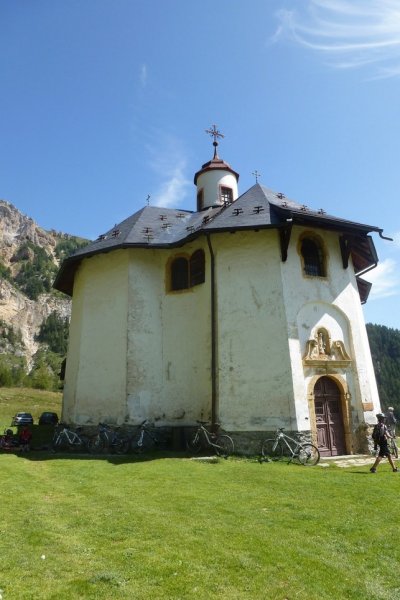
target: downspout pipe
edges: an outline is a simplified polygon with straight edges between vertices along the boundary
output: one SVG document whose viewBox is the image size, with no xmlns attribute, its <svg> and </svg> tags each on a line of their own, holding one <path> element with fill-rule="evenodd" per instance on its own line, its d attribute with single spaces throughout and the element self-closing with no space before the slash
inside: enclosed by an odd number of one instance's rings
<svg viewBox="0 0 400 600">
<path fill-rule="evenodd" d="M 210 235 L 206 235 L 207 242 L 210 254 L 210 261 L 211 281 L 210 285 L 211 295 L 210 301 L 211 313 L 211 424 L 213 432 L 216 428 L 217 420 L 217 374 L 216 370 L 217 360 L 217 343 L 216 312 L 216 293 L 215 270 L 215 256 L 211 242 Z"/>
</svg>

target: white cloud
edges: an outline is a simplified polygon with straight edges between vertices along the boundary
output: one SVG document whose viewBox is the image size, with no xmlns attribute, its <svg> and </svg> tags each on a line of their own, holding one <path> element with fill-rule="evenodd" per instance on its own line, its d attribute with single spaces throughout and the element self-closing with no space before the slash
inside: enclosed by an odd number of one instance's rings
<svg viewBox="0 0 400 600">
<path fill-rule="evenodd" d="M 389 258 L 379 263 L 377 267 L 365 275 L 365 278 L 373 284 L 369 298 L 371 300 L 397 295 L 400 293 L 400 280 L 398 274 L 398 267 L 396 261 Z"/>
<path fill-rule="evenodd" d="M 394 244 L 399 247 L 400 247 L 400 230 L 399 232 L 395 232 L 391 237 L 393 237 Z"/>
<path fill-rule="evenodd" d="M 184 152 L 178 139 L 158 131 L 156 138 L 158 142 L 147 146 L 146 148 L 150 158 L 150 166 L 153 171 L 161 182 L 156 189 L 151 195 L 150 204 L 154 206 L 163 207 L 178 207 L 184 199 L 190 186 L 190 180 L 186 178 L 185 173 L 187 163 Z"/>
<path fill-rule="evenodd" d="M 186 192 L 189 182 L 184 175 L 184 165 L 182 164 L 176 166 L 172 171 L 169 178 L 160 186 L 154 197 L 156 199 L 150 204 L 161 207 L 178 207 L 186 195 Z"/>
<path fill-rule="evenodd" d="M 308 0 L 299 7 L 306 7 L 300 12 L 296 10 L 282 10 L 278 12 L 280 24 L 271 41 L 276 41 L 285 35 L 305 47 L 323 54 L 332 66 L 343 69 L 359 68 L 367 66 L 373 67 L 373 77 L 391 77 L 400 75 L 400 0 Z"/>
</svg>

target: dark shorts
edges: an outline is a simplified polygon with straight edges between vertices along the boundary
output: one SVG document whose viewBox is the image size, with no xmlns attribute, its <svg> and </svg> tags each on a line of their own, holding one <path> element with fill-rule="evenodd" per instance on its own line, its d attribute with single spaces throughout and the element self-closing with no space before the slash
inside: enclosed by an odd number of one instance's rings
<svg viewBox="0 0 400 600">
<path fill-rule="evenodd" d="M 388 448 L 388 445 L 387 440 L 385 440 L 379 443 L 379 456 L 382 457 L 386 457 L 390 456 L 390 452 Z"/>
</svg>

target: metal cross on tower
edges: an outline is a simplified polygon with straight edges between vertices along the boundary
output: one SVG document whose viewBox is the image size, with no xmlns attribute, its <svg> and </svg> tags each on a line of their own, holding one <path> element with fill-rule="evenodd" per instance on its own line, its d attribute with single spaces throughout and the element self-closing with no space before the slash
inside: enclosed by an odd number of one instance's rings
<svg viewBox="0 0 400 600">
<path fill-rule="evenodd" d="M 218 143 L 217 139 L 220 138 L 224 138 L 225 136 L 221 133 L 218 131 L 217 127 L 214 123 L 212 127 L 212 128 L 205 130 L 206 133 L 214 138 L 213 144 L 214 148 L 214 158 L 218 157 L 217 156 L 217 149 Z"/>
<path fill-rule="evenodd" d="M 255 176 L 256 179 L 256 183 L 258 183 L 258 179 L 261 175 L 262 174 L 258 172 L 257 169 L 253 172 L 252 171 L 252 175 Z"/>
</svg>

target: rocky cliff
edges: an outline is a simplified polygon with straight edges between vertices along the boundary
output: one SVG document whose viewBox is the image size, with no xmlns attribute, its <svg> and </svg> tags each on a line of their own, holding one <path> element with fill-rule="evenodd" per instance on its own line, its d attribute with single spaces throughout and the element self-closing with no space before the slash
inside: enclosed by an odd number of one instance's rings
<svg viewBox="0 0 400 600">
<path fill-rule="evenodd" d="M 63 319 L 70 317 L 70 299 L 52 290 L 51 285 L 60 262 L 69 251 L 85 242 L 67 234 L 42 229 L 29 217 L 24 215 L 9 202 L 0 199 L 0 325 L 16 332 L 20 341 L 18 352 L 24 352 L 28 368 L 32 365 L 32 360 L 39 347 L 36 337 L 42 324 L 50 314 L 54 312 Z M 16 351 L 9 342 L 0 346 L 0 353 Z"/>
</svg>

